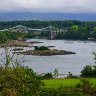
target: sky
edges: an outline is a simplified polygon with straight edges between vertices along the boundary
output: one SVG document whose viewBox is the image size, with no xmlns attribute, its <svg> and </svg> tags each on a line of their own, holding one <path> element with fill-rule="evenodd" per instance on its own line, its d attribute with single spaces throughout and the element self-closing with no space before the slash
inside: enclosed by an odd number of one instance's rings
<svg viewBox="0 0 96 96">
<path fill-rule="evenodd" d="M 52 12 L 67 13 L 96 13 L 96 0 L 0 0 L 0 12 L 44 12 L 49 13 L 47 12 L 54 13 Z"/>
</svg>

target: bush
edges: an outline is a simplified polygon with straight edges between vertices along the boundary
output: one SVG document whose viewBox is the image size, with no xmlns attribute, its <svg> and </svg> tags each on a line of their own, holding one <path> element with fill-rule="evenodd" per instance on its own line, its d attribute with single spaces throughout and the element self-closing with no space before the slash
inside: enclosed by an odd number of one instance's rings
<svg viewBox="0 0 96 96">
<path fill-rule="evenodd" d="M 0 33 L 0 43 L 5 43 L 7 40 L 7 36 L 1 32 Z"/>
<path fill-rule="evenodd" d="M 86 68 L 85 66 L 81 72 L 81 76 L 84 77 L 89 77 L 93 76 L 93 71 L 92 73 L 93 69 L 92 71 L 92 66 L 87 65 Z"/>
<path fill-rule="evenodd" d="M 49 79 L 53 78 L 53 77 L 52 73 L 47 73 L 43 75 L 42 78 L 45 79 Z"/>
<path fill-rule="evenodd" d="M 92 85 L 89 81 L 85 79 L 81 79 L 81 83 L 77 85 L 77 89 L 78 87 L 84 95 L 85 93 L 85 96 L 96 96 L 96 87 Z"/>
<path fill-rule="evenodd" d="M 12 67 L 4 68 L 0 67 L 1 71 L 0 69 L 0 82 L 1 88 L 0 86 L 0 91 L 2 94 L 6 94 L 9 93 L 7 94 L 11 94 L 15 93 L 16 95 L 17 96 L 36 96 L 36 94 L 38 94 L 41 84 L 42 84 L 40 80 L 38 80 L 34 72 L 32 72 L 34 71 L 26 67 L 20 66 L 18 67 L 10 68 Z M 6 93 L 6 89 L 8 92 Z M 6 95 L 5 95 L 3 96 L 8 96 Z"/>
<path fill-rule="evenodd" d="M 84 96 L 83 93 L 77 91 L 79 90 L 77 88 L 67 87 L 62 87 L 57 89 L 49 88 L 45 88 L 41 90 L 40 95 L 41 96 Z"/>
<path fill-rule="evenodd" d="M 81 77 L 96 77 L 96 66 L 92 66 L 88 65 L 86 67 L 85 66 L 81 72 Z"/>
<path fill-rule="evenodd" d="M 44 46 L 38 47 L 39 46 L 35 46 L 35 50 L 49 50 L 49 48 Z"/>
<path fill-rule="evenodd" d="M 24 33 L 17 33 L 19 32 L 15 33 L 17 32 L 4 31 L 5 32 L 0 32 L 0 43 L 4 43 L 8 40 L 17 40 L 19 38 L 24 38 Z"/>
<path fill-rule="evenodd" d="M 32 69 L 30 69 L 27 67 L 21 66 L 17 61 L 18 57 L 16 60 L 16 62 L 12 62 L 12 58 L 14 58 L 9 55 L 11 54 L 8 54 L 8 51 L 6 47 L 5 51 L 6 55 L 5 65 L 4 63 L 1 67 L 0 65 L 0 96 L 38 96 L 38 94 L 42 85 L 43 85 L 41 81 L 37 79 L 37 77 L 35 73 L 34 73 Z"/>
</svg>

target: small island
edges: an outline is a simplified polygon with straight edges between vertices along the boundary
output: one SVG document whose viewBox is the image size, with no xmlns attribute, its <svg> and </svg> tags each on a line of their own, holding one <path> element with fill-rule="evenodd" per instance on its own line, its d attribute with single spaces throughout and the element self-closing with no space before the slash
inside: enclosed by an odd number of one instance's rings
<svg viewBox="0 0 96 96">
<path fill-rule="evenodd" d="M 33 49 L 35 50 L 29 50 L 21 52 L 17 52 L 20 54 L 27 55 L 34 55 L 45 56 L 58 55 L 64 55 L 73 54 L 77 54 L 74 52 L 62 50 L 50 49 L 49 48 L 44 46 L 38 47 L 37 46 Z"/>
</svg>

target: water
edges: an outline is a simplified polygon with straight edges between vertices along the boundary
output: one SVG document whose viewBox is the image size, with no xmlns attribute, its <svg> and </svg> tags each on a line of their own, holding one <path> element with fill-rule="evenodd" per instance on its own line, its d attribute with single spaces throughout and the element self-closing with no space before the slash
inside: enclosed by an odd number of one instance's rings
<svg viewBox="0 0 96 96">
<path fill-rule="evenodd" d="M 50 40 L 34 39 L 29 39 L 31 40 L 27 40 L 27 42 L 32 41 L 37 41 L 42 42 L 44 43 L 34 44 L 34 46 L 56 46 L 52 49 L 56 49 L 70 51 L 74 52 L 77 54 L 67 55 L 62 55 L 58 56 L 60 55 L 52 56 L 33 56 L 29 55 L 31 56 L 26 55 L 23 59 L 22 65 L 23 64 L 25 66 L 29 66 L 29 68 L 31 68 L 36 72 L 40 73 L 53 72 L 55 68 L 57 68 L 60 74 L 68 74 L 66 73 L 71 72 L 75 75 L 79 75 L 83 67 L 87 65 L 95 65 L 94 60 L 94 55 L 91 53 L 96 51 L 96 44 L 95 42 L 87 41 L 74 41 L 58 40 Z M 0 49 L 0 53 L 1 53 L 3 49 Z M 25 48 L 25 50 L 28 49 L 32 49 L 30 48 Z"/>
</svg>

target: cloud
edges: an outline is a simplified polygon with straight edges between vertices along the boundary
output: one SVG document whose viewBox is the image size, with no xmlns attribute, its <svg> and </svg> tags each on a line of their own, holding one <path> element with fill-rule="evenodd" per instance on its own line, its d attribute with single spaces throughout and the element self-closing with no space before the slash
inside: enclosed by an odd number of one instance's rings
<svg viewBox="0 0 96 96">
<path fill-rule="evenodd" d="M 83 12 L 95 12 L 96 14 L 96 7 L 95 3 L 96 5 L 96 0 L 0 0 L 0 11 L 2 12 L 11 11 L 15 12 L 13 11 L 20 11 L 35 12 L 64 12 L 62 13 L 67 12 L 76 12 L 74 13 Z"/>
</svg>

